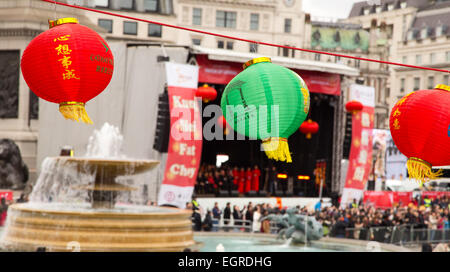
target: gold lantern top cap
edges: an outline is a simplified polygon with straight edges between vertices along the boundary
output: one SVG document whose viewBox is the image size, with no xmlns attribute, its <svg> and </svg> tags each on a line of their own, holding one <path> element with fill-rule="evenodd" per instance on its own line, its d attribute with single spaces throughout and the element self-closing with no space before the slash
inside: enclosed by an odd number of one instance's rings
<svg viewBox="0 0 450 272">
<path fill-rule="evenodd" d="M 450 91 L 450 86 L 442 84 L 437 84 L 439 85 L 436 85 L 435 89 L 445 90 L 446 91 Z"/>
<path fill-rule="evenodd" d="M 246 62 L 243 66 L 244 70 L 245 69 L 253 64 L 265 62 L 271 62 L 271 59 L 268 57 L 257 57 L 259 58 L 255 58 Z"/>
<path fill-rule="evenodd" d="M 75 18 L 61 18 L 57 20 L 48 20 L 49 26 L 49 28 L 54 28 L 52 27 L 58 26 L 64 24 L 70 23 L 74 23 L 78 24 L 79 23 L 77 19 Z"/>
</svg>

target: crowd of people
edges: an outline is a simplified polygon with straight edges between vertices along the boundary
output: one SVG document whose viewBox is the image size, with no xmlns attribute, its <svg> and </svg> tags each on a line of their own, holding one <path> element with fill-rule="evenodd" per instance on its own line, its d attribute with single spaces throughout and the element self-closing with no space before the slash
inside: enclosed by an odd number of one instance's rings
<svg viewBox="0 0 450 272">
<path fill-rule="evenodd" d="M 259 192 L 263 187 L 260 168 L 256 165 L 245 167 L 240 167 L 236 166 L 232 167 L 228 166 L 217 167 L 214 165 L 203 164 L 198 171 L 197 180 L 195 187 L 195 192 L 197 195 L 210 194 L 217 194 L 221 190 L 229 192 L 236 191 L 240 194 L 245 194 L 251 191 Z"/>
<path fill-rule="evenodd" d="M 407 234 L 403 239 L 419 241 L 444 239 L 443 235 L 450 237 L 450 199 L 446 197 L 432 199 L 424 198 L 415 204 L 411 203 L 406 207 L 394 207 L 390 209 L 383 210 L 354 200 L 349 206 L 344 208 L 331 205 L 323 205 L 320 201 L 313 210 L 304 207 L 296 206 L 299 213 L 314 216 L 323 226 L 325 236 L 366 240 L 372 240 L 382 242 L 392 242 L 394 238 L 392 235 L 397 235 L 396 239 L 402 239 L 394 230 L 404 230 Z M 188 204 L 186 208 L 194 210 L 192 219 L 195 231 L 217 231 L 220 224 L 226 232 L 231 229 L 256 232 L 269 233 L 273 232 L 270 221 L 265 217 L 270 214 L 284 214 L 287 207 L 273 206 L 267 203 L 255 204 L 250 202 L 242 207 L 228 203 L 224 209 L 220 208 L 217 202 L 211 210 L 206 211 L 203 221 L 200 212 L 201 208 L 197 205 Z"/>
</svg>

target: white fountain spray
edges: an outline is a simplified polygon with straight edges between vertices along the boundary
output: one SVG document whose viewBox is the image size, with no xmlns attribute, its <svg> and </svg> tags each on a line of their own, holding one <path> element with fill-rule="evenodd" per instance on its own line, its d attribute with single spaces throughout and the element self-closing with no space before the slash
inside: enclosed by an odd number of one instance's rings
<svg viewBox="0 0 450 272">
<path fill-rule="evenodd" d="M 95 130 L 93 134 L 89 139 L 87 147 L 87 151 L 85 157 L 92 158 L 123 159 L 127 157 L 122 153 L 123 137 L 120 133 L 118 127 L 113 126 L 106 122 L 100 130 Z"/>
</svg>

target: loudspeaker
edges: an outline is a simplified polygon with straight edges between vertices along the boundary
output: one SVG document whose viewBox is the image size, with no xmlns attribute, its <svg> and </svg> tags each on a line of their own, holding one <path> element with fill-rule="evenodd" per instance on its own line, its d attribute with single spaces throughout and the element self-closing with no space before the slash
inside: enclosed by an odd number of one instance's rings
<svg viewBox="0 0 450 272">
<path fill-rule="evenodd" d="M 246 196 L 249 197 L 257 197 L 257 192 L 255 191 L 250 191 L 246 193 Z"/>
<path fill-rule="evenodd" d="M 258 194 L 258 195 L 262 197 L 266 197 L 268 193 L 266 191 L 262 190 L 263 191 L 259 191 Z"/>
<path fill-rule="evenodd" d="M 238 197 L 239 195 L 239 191 L 235 190 L 232 190 L 231 193 L 231 197 Z"/>
</svg>

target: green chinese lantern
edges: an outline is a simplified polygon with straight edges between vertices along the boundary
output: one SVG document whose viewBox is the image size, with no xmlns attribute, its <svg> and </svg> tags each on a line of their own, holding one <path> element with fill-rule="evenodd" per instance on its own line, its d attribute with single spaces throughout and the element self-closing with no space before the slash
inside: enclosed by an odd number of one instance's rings
<svg viewBox="0 0 450 272">
<path fill-rule="evenodd" d="M 244 64 L 244 70 L 231 80 L 225 89 L 221 101 L 221 107 L 228 124 L 236 131 L 252 139 L 261 139 L 264 150 L 269 159 L 292 162 L 287 139 L 291 135 L 298 129 L 305 119 L 309 110 L 309 92 L 305 83 L 299 75 L 287 68 L 271 63 L 271 59 L 263 57 L 251 60 Z"/>
</svg>

